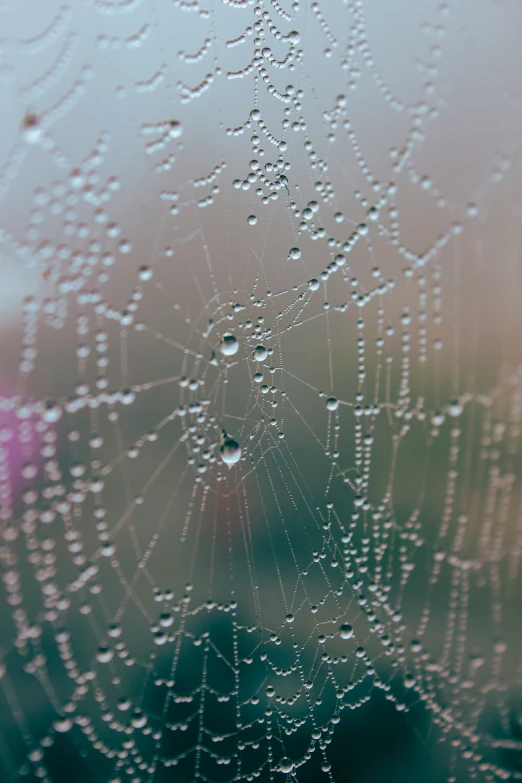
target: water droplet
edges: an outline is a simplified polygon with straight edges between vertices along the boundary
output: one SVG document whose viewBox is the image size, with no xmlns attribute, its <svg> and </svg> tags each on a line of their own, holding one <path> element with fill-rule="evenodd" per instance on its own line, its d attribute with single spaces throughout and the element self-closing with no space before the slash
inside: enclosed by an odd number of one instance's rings
<svg viewBox="0 0 522 783">
<path fill-rule="evenodd" d="M 224 439 L 220 449 L 221 460 L 230 467 L 237 463 L 241 457 L 241 448 L 235 440 L 226 436 Z"/>
<path fill-rule="evenodd" d="M 339 403 L 337 399 L 333 397 L 331 397 L 327 399 L 326 406 L 329 411 L 333 411 L 337 410 Z"/>
<path fill-rule="evenodd" d="M 138 272 L 139 279 L 143 281 L 147 281 L 151 279 L 153 275 L 153 271 L 150 267 L 146 265 L 142 265 L 139 269 L 139 274 Z"/>
<path fill-rule="evenodd" d="M 257 222 L 257 216 L 255 215 L 249 215 L 247 219 L 249 225 L 255 225 Z"/>
<path fill-rule="evenodd" d="M 113 543 L 109 541 L 104 541 L 100 549 L 101 554 L 106 557 L 111 557 L 115 552 L 115 547 Z"/>
<path fill-rule="evenodd" d="M 53 724 L 53 728 L 60 733 L 65 733 L 71 730 L 73 724 L 70 718 L 57 719 Z"/>
<path fill-rule="evenodd" d="M 24 463 L 21 470 L 21 474 L 23 478 L 30 480 L 36 477 L 38 473 L 38 466 L 33 463 Z"/>
<path fill-rule="evenodd" d="M 449 406 L 448 411 L 449 415 L 453 417 L 457 417 L 461 415 L 463 411 L 463 407 L 459 400 L 452 400 Z"/>
<path fill-rule="evenodd" d="M 258 345 L 254 350 L 254 359 L 259 362 L 261 362 L 265 361 L 268 355 L 268 352 L 265 346 L 261 345 Z"/>
<path fill-rule="evenodd" d="M 39 117 L 34 113 L 28 113 L 24 118 L 22 124 L 22 134 L 25 141 L 31 144 L 36 144 L 40 142 L 42 137 L 42 129 Z"/>
<path fill-rule="evenodd" d="M 225 334 L 219 347 L 220 352 L 225 356 L 232 356 L 236 354 L 239 348 L 239 343 L 237 339 L 234 335 L 230 334 Z"/>
<path fill-rule="evenodd" d="M 96 659 L 101 663 L 107 663 L 111 661 L 113 657 L 113 650 L 106 645 L 100 645 L 97 651 L 96 655 Z"/>
<path fill-rule="evenodd" d="M 348 639 L 352 638 L 354 634 L 352 626 L 348 624 L 342 624 L 339 629 L 339 632 L 342 639 Z"/>
<path fill-rule="evenodd" d="M 145 726 L 147 722 L 147 717 L 138 709 L 136 709 L 131 719 L 131 723 L 133 727 L 137 728 L 141 728 Z"/>
<path fill-rule="evenodd" d="M 169 137 L 176 139 L 182 136 L 183 131 L 183 127 L 181 123 L 177 120 L 170 120 Z"/>
<path fill-rule="evenodd" d="M 45 405 L 45 408 L 42 414 L 42 418 L 45 422 L 50 423 L 55 423 L 60 419 L 62 414 L 62 410 L 61 406 L 52 400 L 48 400 Z"/>
<path fill-rule="evenodd" d="M 160 616 L 159 620 L 160 624 L 164 627 L 170 627 L 173 623 L 173 618 L 171 613 L 167 611 L 164 611 Z"/>
<path fill-rule="evenodd" d="M 294 767 L 293 763 L 289 758 L 285 757 L 286 758 L 281 759 L 279 768 L 281 772 L 285 773 L 286 774 L 291 773 Z"/>
<path fill-rule="evenodd" d="M 298 260 L 301 256 L 302 254 L 300 249 L 296 247 L 290 249 L 289 254 L 289 258 L 293 259 L 294 260 Z"/>
</svg>

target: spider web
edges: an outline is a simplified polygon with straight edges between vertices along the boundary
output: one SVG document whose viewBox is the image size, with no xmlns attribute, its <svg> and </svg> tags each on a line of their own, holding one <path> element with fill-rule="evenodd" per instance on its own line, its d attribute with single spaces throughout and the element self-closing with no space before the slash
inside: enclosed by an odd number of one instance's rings
<svg viewBox="0 0 522 783">
<path fill-rule="evenodd" d="M 520 780 L 521 652 L 518 614 L 522 549 L 520 474 L 522 366 L 519 343 L 520 87 L 516 59 L 520 15 L 512 3 L 345 3 L 155 2 L 93 0 L 82 5 L 2 6 L 1 77 L 3 102 L 12 108 L 1 128 L 2 261 L 5 281 L 0 411 L 3 616 L 0 663 L 2 711 L 1 762 L 6 780 L 77 780 L 138 781 L 345 780 L 329 749 L 347 714 L 380 697 L 402 714 L 438 765 L 441 780 Z M 482 42 L 502 40 L 495 63 Z"/>
</svg>

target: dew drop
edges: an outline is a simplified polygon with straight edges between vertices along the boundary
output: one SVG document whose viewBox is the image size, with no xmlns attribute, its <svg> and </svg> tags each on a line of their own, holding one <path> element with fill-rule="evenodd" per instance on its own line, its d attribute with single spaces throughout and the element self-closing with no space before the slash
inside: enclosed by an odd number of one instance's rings
<svg viewBox="0 0 522 783">
<path fill-rule="evenodd" d="M 62 409 L 60 405 L 52 400 L 48 400 L 45 405 L 45 408 L 42 415 L 43 420 L 48 423 L 54 423 L 58 421 L 61 417 L 62 413 Z"/>
<path fill-rule="evenodd" d="M 138 275 L 140 280 L 145 281 L 147 281 L 151 279 L 153 275 L 153 271 L 150 267 L 146 265 L 142 265 L 139 269 Z"/>
<path fill-rule="evenodd" d="M 331 397 L 327 399 L 326 406 L 329 411 L 333 411 L 337 410 L 339 403 L 337 399 L 333 397 Z"/>
<path fill-rule="evenodd" d="M 116 552 L 115 547 L 113 543 L 109 541 L 105 541 L 102 545 L 100 550 L 101 554 L 105 557 L 111 557 Z"/>
<path fill-rule="evenodd" d="M 106 645 L 100 645 L 97 651 L 96 655 L 96 659 L 101 663 L 107 663 L 111 661 L 113 657 L 113 650 Z"/>
<path fill-rule="evenodd" d="M 71 730 L 73 724 L 70 718 L 57 719 L 53 724 L 53 728 L 60 733 L 65 733 Z"/>
<path fill-rule="evenodd" d="M 339 629 L 339 632 L 342 639 L 346 640 L 352 638 L 354 634 L 352 626 L 348 624 L 342 624 Z"/>
<path fill-rule="evenodd" d="M 38 473 L 38 466 L 33 463 L 24 463 L 21 470 L 21 474 L 23 478 L 30 480 L 36 477 Z"/>
<path fill-rule="evenodd" d="M 174 139 L 180 138 L 183 132 L 183 128 L 182 123 L 177 120 L 171 120 L 169 124 L 170 124 L 169 130 L 168 132 L 170 137 Z"/>
<path fill-rule="evenodd" d="M 293 763 L 289 758 L 285 757 L 285 758 L 281 759 L 279 768 L 281 772 L 287 774 L 291 773 L 294 767 Z"/>
<path fill-rule="evenodd" d="M 136 709 L 131 719 L 131 723 L 133 727 L 137 728 L 141 728 L 145 726 L 147 722 L 147 718 L 140 710 Z"/>
<path fill-rule="evenodd" d="M 459 417 L 463 412 L 463 407 L 459 400 L 452 400 L 449 406 L 448 411 L 449 415 L 453 417 Z"/>
<path fill-rule="evenodd" d="M 30 144 L 37 144 L 41 141 L 42 135 L 42 129 L 39 117 L 34 113 L 28 113 L 24 118 L 22 124 L 22 135 L 26 142 Z"/>
<path fill-rule="evenodd" d="M 225 356 L 232 356 L 236 354 L 239 348 L 239 343 L 237 339 L 234 335 L 230 334 L 225 334 L 222 339 L 221 343 L 219 347 L 220 352 Z"/>
<path fill-rule="evenodd" d="M 221 460 L 230 467 L 237 463 L 241 457 L 241 448 L 235 440 L 227 436 L 225 436 L 220 449 Z"/>
<path fill-rule="evenodd" d="M 268 355 L 268 352 L 265 346 L 261 345 L 258 345 L 254 350 L 254 359 L 259 362 L 261 362 L 265 361 Z"/>
</svg>

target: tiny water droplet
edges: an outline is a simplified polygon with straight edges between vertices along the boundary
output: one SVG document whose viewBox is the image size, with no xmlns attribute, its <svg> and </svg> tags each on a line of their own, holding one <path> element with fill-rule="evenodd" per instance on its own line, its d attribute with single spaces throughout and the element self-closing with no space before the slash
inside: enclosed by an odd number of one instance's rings
<svg viewBox="0 0 522 783">
<path fill-rule="evenodd" d="M 147 281 L 151 279 L 153 275 L 153 271 L 150 267 L 146 265 L 142 265 L 139 269 L 139 274 L 138 272 L 139 279 L 143 281 Z"/>
<path fill-rule="evenodd" d="M 41 141 L 42 135 L 42 129 L 39 118 L 36 114 L 31 112 L 25 115 L 22 124 L 22 134 L 25 141 L 31 144 L 37 144 Z"/>
<path fill-rule="evenodd" d="M 180 138 L 183 132 L 183 127 L 181 123 L 177 120 L 170 120 L 170 127 L 168 132 L 170 137 L 174 139 Z"/>
</svg>

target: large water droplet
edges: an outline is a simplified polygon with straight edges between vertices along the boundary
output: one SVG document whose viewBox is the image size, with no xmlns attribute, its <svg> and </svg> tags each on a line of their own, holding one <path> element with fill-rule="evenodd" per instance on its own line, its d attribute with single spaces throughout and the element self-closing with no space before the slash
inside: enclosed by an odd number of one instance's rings
<svg viewBox="0 0 522 783">
<path fill-rule="evenodd" d="M 258 345 L 254 350 L 254 357 L 256 361 L 261 362 L 262 362 L 267 358 L 268 352 L 265 346 L 261 345 Z"/>
<path fill-rule="evenodd" d="M 220 352 L 225 356 L 232 356 L 236 354 L 239 348 L 239 343 L 237 339 L 234 335 L 230 334 L 225 334 L 219 347 Z"/>
<path fill-rule="evenodd" d="M 241 448 L 235 440 L 227 436 L 225 437 L 220 449 L 221 460 L 230 467 L 237 463 L 241 457 Z"/>
<path fill-rule="evenodd" d="M 287 774 L 292 772 L 294 765 L 292 761 L 288 758 L 286 757 L 282 759 L 281 759 L 279 767 L 280 771 Z"/>
<path fill-rule="evenodd" d="M 339 630 L 341 638 L 346 640 L 352 638 L 354 634 L 352 626 L 348 624 L 344 624 L 340 626 Z"/>
</svg>

